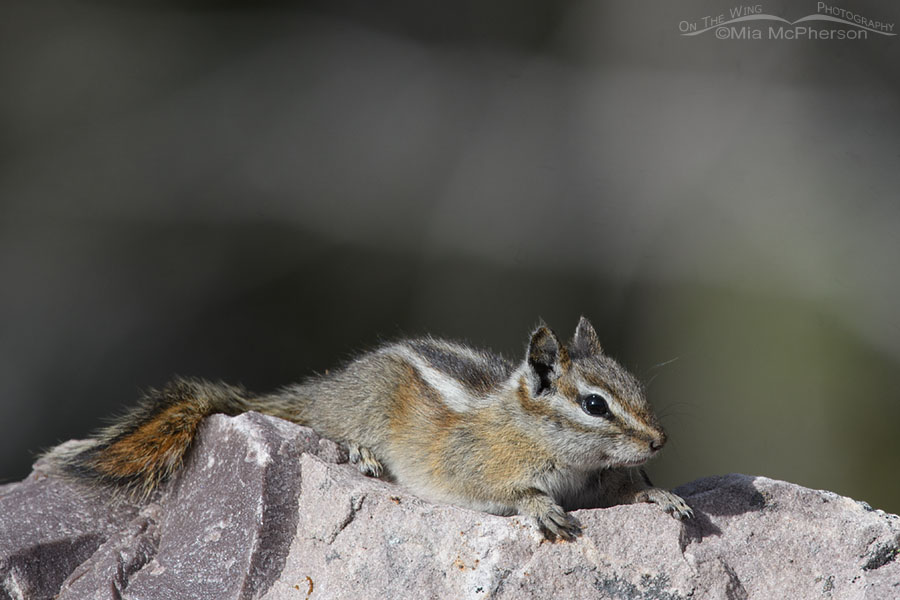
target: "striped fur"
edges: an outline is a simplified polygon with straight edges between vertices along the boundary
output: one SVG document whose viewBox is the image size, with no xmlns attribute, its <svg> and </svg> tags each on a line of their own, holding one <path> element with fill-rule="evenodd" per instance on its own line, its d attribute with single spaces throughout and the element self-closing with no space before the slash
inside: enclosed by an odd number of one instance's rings
<svg viewBox="0 0 900 600">
<path fill-rule="evenodd" d="M 637 381 L 602 350 L 593 327 L 582 317 L 572 341 L 565 345 L 544 325 L 533 332 L 523 361 L 517 365 L 496 354 L 429 337 L 392 343 L 361 356 L 343 368 L 265 396 L 250 396 L 242 389 L 194 380 L 177 380 L 159 392 L 152 392 L 134 411 L 77 448 L 50 452 L 68 475 L 146 495 L 178 469 L 204 417 L 215 412 L 234 414 L 254 410 L 312 427 L 325 436 L 346 444 L 362 472 L 396 481 L 424 497 L 499 514 L 531 514 L 547 537 L 571 539 L 579 533 L 577 522 L 564 509 L 640 501 L 655 502 L 678 517 L 690 516 L 690 510 L 678 496 L 649 486 L 644 476 L 629 477 L 624 469 L 645 463 L 667 440 Z M 602 416 L 588 414 L 582 403 L 590 393 L 604 398 L 609 412 Z"/>
</svg>

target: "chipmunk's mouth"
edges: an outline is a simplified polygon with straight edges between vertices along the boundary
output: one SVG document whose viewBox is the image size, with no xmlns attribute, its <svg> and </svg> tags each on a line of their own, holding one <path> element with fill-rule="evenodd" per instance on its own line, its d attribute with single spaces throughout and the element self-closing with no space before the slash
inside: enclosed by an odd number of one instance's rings
<svg viewBox="0 0 900 600">
<path fill-rule="evenodd" d="M 637 467 L 646 464 L 650 459 L 654 457 L 656 453 L 655 452 L 640 456 L 620 457 L 613 466 L 622 467 Z"/>
<path fill-rule="evenodd" d="M 650 457 L 646 457 L 644 458 L 627 461 L 620 462 L 617 466 L 624 467 L 635 467 L 640 466 L 647 463 Z"/>
</svg>

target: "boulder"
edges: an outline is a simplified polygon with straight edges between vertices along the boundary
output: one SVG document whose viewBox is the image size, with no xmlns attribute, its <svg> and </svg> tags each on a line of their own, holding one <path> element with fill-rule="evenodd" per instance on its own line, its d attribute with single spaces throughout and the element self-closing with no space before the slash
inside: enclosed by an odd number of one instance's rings
<svg viewBox="0 0 900 600">
<path fill-rule="evenodd" d="M 348 461 L 343 448 L 309 429 L 251 412 L 234 418 L 218 415 L 206 419 L 181 473 L 143 505 L 57 478 L 42 460 L 26 480 L 0 487 L 0 598 L 80 600 L 212 598 L 216 599 L 507 598 L 623 598 L 673 600 L 683 598 L 900 598 L 900 519 L 852 499 L 766 478 L 735 474 L 697 480 L 676 489 L 695 510 L 695 519 L 680 523 L 648 504 L 576 511 L 585 533 L 574 543 L 544 541 L 528 518 L 497 516 L 424 501 L 396 485 L 364 477 Z"/>
</svg>

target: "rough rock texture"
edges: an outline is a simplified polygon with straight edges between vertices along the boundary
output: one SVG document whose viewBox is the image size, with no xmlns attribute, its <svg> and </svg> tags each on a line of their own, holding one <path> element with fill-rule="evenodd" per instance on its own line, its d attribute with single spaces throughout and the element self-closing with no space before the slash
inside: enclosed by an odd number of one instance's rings
<svg viewBox="0 0 900 600">
<path fill-rule="evenodd" d="M 151 502 L 141 506 L 91 493 L 51 476 L 40 462 L 26 481 L 0 487 L 0 598 L 152 599 L 479 598 L 628 598 L 673 600 L 681 598 L 900 598 L 900 519 L 844 497 L 765 478 L 734 475 L 702 479 L 678 488 L 698 515 L 684 525 L 646 504 L 577 512 L 586 533 L 575 543 L 545 543 L 527 518 L 504 518 L 422 501 L 397 486 L 364 477 L 348 464 L 343 449 L 308 429 L 253 413 L 234 418 L 209 417 L 182 473 Z"/>
</svg>

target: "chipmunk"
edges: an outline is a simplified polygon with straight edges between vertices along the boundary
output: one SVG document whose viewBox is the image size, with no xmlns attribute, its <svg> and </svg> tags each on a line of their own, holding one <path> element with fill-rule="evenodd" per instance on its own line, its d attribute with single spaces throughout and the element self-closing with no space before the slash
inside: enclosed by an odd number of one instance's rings
<svg viewBox="0 0 900 600">
<path fill-rule="evenodd" d="M 655 503 L 679 519 L 692 517 L 692 510 L 678 495 L 652 486 L 643 469 L 633 470 L 658 453 L 667 440 L 637 380 L 603 351 L 593 326 L 582 316 L 571 342 L 564 344 L 544 324 L 532 332 L 524 360 L 516 365 L 493 353 L 434 338 L 411 339 L 388 344 L 356 358 L 345 367 L 262 396 L 253 396 L 238 387 L 179 378 L 158 392 L 151 392 L 137 408 L 90 440 L 48 453 L 64 472 L 79 479 L 103 483 L 146 496 L 178 469 L 204 418 L 213 413 L 237 414 L 253 410 L 307 426 L 347 447 L 351 461 L 363 474 L 396 482 L 425 498 L 501 515 L 523 514 L 533 517 L 545 538 L 572 540 L 581 533 L 579 523 L 566 510 L 641 502 Z"/>
</svg>

